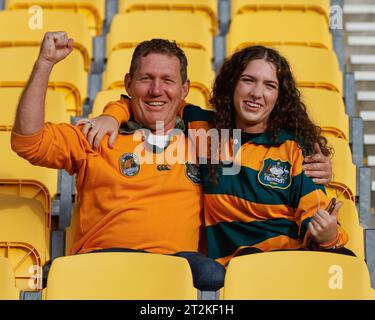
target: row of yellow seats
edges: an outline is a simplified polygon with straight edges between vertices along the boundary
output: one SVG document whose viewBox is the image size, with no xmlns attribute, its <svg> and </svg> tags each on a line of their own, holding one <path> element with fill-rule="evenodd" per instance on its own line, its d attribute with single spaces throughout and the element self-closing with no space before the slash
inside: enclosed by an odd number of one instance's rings
<svg viewBox="0 0 375 320">
<path fill-rule="evenodd" d="M 88 27 L 92 36 L 97 36 L 101 35 L 103 23 L 105 19 L 105 0 L 28 0 L 5 0 L 5 9 L 10 11 L 19 10 L 28 10 L 34 6 L 39 6 L 45 10 L 49 10 L 67 12 L 76 13 L 80 14 L 83 19 L 81 20 L 85 20 Z"/>
<path fill-rule="evenodd" d="M 269 299 L 305 299 L 318 300 L 375 299 L 374 291 L 371 287 L 369 274 L 365 261 L 359 258 L 331 253 L 294 251 L 289 252 L 279 252 L 263 253 L 233 258 L 228 267 L 224 285 L 220 297 L 225 300 L 240 299 L 246 300 Z M 199 295 L 193 284 L 190 268 L 186 260 L 182 258 L 155 254 L 129 253 L 95 253 L 57 258 L 53 262 L 49 273 L 47 287 L 43 293 L 43 298 L 48 300 L 103 299 L 184 300 L 195 300 Z M 0 258 L 1 280 L 0 299 L 18 299 L 19 290 L 14 286 L 14 276 L 6 258 Z"/>
<path fill-rule="evenodd" d="M 0 180 L 1 185 L 0 192 L 0 217 L 1 225 L 0 232 L 1 236 L 0 241 L 0 257 L 8 257 L 15 275 L 17 288 L 28 291 L 33 290 L 41 289 L 40 276 L 33 281 L 29 279 L 34 276 L 41 272 L 41 269 L 49 259 L 50 215 L 48 211 L 49 199 L 41 186 L 34 182 L 25 182 L 19 183 Z M 357 211 L 354 202 L 344 199 L 344 205 L 341 210 L 339 217 L 339 221 L 342 226 L 349 234 L 349 241 L 346 247 L 354 252 L 359 259 L 364 259 L 364 249 L 363 230 L 359 224 Z M 76 206 L 72 217 L 71 224 L 67 231 L 66 240 L 66 245 L 67 255 L 71 254 L 70 250 L 79 219 L 78 206 Z M 33 269 L 35 265 L 40 269 Z M 30 287 L 30 282 L 35 287 Z"/>
<path fill-rule="evenodd" d="M 86 21 L 92 35 L 101 35 L 103 23 L 105 18 L 105 0 L 31 0 L 6 0 L 5 5 L 5 10 L 17 10 L 28 9 L 33 6 L 36 5 L 48 10 L 71 12 L 82 14 Z M 134 0 L 119 0 L 118 13 L 126 13 L 140 11 L 159 11 L 180 12 L 193 12 L 201 15 L 210 22 L 212 33 L 216 35 L 218 22 L 217 11 L 217 0 L 191 0 L 187 1 L 181 0 L 148 0 L 144 1 Z"/>
<path fill-rule="evenodd" d="M 48 191 L 39 181 L 32 180 L 0 179 L 0 257 L 7 257 L 15 276 L 15 284 L 20 290 L 35 291 L 41 290 L 42 286 L 41 279 L 41 271 L 46 262 L 50 261 L 50 242 L 51 220 L 51 203 Z"/>
<path fill-rule="evenodd" d="M 0 88 L 0 96 L 3 106 L 2 111 L 3 115 L 0 128 L 8 131 L 0 131 L 0 146 L 2 150 L 2 162 L 0 168 L 0 256 L 8 257 L 15 274 L 17 288 L 24 290 L 30 290 L 30 280 L 35 291 L 41 289 L 40 278 L 36 276 L 42 268 L 50 259 L 51 206 L 51 202 L 58 192 L 58 170 L 34 166 L 27 161 L 19 157 L 11 149 L 10 143 L 11 129 L 15 117 L 15 113 L 22 88 Z M 46 120 L 53 122 L 69 122 L 69 116 L 66 111 L 64 94 L 48 89 L 46 97 Z M 34 281 L 29 279 L 31 274 L 36 277 Z"/>
</svg>

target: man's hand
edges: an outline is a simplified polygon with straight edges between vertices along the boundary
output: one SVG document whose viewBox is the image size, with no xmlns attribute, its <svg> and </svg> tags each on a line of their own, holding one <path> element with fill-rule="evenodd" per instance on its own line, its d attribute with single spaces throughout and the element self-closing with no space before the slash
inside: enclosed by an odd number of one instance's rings
<svg viewBox="0 0 375 320">
<path fill-rule="evenodd" d="M 93 149 L 97 150 L 104 136 L 107 134 L 110 136 L 108 142 L 108 147 L 113 148 L 118 135 L 119 125 L 116 119 L 111 116 L 107 115 L 103 115 L 90 119 L 81 119 L 77 121 L 76 125 L 83 125 L 82 132 L 86 138 Z"/>
<path fill-rule="evenodd" d="M 344 202 L 337 202 L 333 211 L 330 215 L 326 210 L 318 209 L 318 212 L 311 217 L 311 221 L 308 227 L 315 241 L 320 244 L 332 242 L 336 239 L 338 230 L 337 223 L 339 210 L 343 203 Z"/>
<path fill-rule="evenodd" d="M 74 42 L 72 38 L 68 38 L 67 32 L 60 31 L 62 32 L 47 32 L 44 36 L 41 46 L 38 59 L 39 63 L 44 63 L 51 66 L 62 60 L 70 54 L 73 49 L 73 44 Z"/>
<path fill-rule="evenodd" d="M 304 161 L 303 169 L 306 176 L 311 177 L 315 184 L 322 184 L 322 185 L 330 183 L 332 179 L 332 165 L 330 159 L 322 154 L 321 150 L 318 144 L 316 142 L 314 145 L 315 154 L 311 156 L 307 156 Z"/>
</svg>

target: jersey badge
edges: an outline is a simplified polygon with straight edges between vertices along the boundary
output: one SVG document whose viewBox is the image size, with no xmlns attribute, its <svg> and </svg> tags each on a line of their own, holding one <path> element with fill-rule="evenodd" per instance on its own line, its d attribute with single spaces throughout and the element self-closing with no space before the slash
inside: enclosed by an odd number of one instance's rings
<svg viewBox="0 0 375 320">
<path fill-rule="evenodd" d="M 274 160 L 269 158 L 263 161 L 263 165 L 262 169 L 258 172 L 258 180 L 261 184 L 272 188 L 285 189 L 289 187 L 291 183 L 291 179 L 290 174 L 291 164 L 286 161 L 284 162 L 280 160 Z"/>
<path fill-rule="evenodd" d="M 140 167 L 138 159 L 136 155 L 132 153 L 126 153 L 121 156 L 119 160 L 120 170 L 123 175 L 128 177 L 135 176 L 140 171 Z"/>
</svg>

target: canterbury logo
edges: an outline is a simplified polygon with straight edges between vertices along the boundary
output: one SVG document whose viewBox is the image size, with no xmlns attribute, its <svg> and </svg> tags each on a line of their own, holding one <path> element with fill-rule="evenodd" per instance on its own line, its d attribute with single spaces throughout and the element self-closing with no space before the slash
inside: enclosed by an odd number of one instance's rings
<svg viewBox="0 0 375 320">
<path fill-rule="evenodd" d="M 171 169 L 172 168 L 168 165 L 158 165 L 157 168 L 158 171 L 170 171 Z"/>
</svg>

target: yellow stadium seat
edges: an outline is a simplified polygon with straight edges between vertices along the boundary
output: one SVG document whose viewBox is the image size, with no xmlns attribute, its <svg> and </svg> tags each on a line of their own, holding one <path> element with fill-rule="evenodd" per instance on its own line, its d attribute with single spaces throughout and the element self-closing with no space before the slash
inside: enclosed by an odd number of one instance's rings
<svg viewBox="0 0 375 320">
<path fill-rule="evenodd" d="M 87 74 L 83 69 L 83 61 L 80 54 L 74 51 L 65 59 L 56 64 L 51 74 L 49 81 L 48 88 L 54 90 L 58 91 L 63 93 L 67 112 L 71 115 L 78 116 L 82 114 L 82 104 L 87 95 Z M 35 61 L 38 55 L 39 49 L 35 47 L 10 47 L 0 49 L 0 88 L 23 88 L 25 85 L 31 73 Z"/>
<path fill-rule="evenodd" d="M 356 168 L 352 161 L 352 156 L 350 148 L 348 141 L 330 136 L 326 136 L 328 141 L 328 145 L 332 147 L 334 151 L 334 154 L 332 160 L 333 174 L 333 178 L 331 182 L 327 185 L 327 194 L 332 197 L 341 198 L 347 199 L 355 202 L 356 190 Z"/>
<path fill-rule="evenodd" d="M 210 90 L 214 77 L 214 73 L 212 69 L 210 59 L 204 51 L 193 49 L 185 49 L 184 51 L 188 60 L 188 77 L 190 80 L 190 90 L 194 90 L 200 92 L 205 102 L 203 106 L 207 106 L 210 94 Z M 117 88 L 124 89 L 124 79 L 125 73 L 127 73 L 130 67 L 131 58 L 134 50 L 133 48 L 129 49 L 123 49 L 112 52 L 108 60 L 107 68 L 103 76 L 103 90 L 113 89 Z M 121 65 L 121 68 L 117 67 Z"/>
<path fill-rule="evenodd" d="M 19 291 L 20 290 L 15 287 L 15 278 L 13 270 L 11 265 L 8 259 L 1 257 L 0 258 L 0 300 L 19 300 Z"/>
<path fill-rule="evenodd" d="M 138 11 L 159 10 L 169 11 L 172 13 L 175 11 L 185 11 L 192 12 L 196 14 L 202 14 L 208 18 L 211 22 L 211 27 L 213 36 L 215 36 L 217 32 L 218 25 L 217 8 L 217 0 L 145 0 L 141 1 L 137 0 L 120 0 L 119 5 L 119 13 L 126 13 Z"/>
<path fill-rule="evenodd" d="M 82 254 L 57 258 L 53 261 L 48 278 L 46 294 L 46 300 L 81 299 L 87 300 L 96 299 L 128 299 L 157 300 L 172 299 L 176 300 L 185 299 L 197 299 L 197 291 L 193 286 L 191 271 L 188 262 L 182 258 L 164 255 L 141 253 L 105 253 Z"/>
<path fill-rule="evenodd" d="M 14 152 L 11 150 L 10 141 L 11 132 L 7 131 L 0 131 L 0 144 L 2 152 L 2 157 L 0 169 L 0 179 L 13 180 L 29 180 L 38 181 L 44 185 L 47 189 L 49 194 L 53 197 L 57 192 L 58 171 L 54 169 L 36 166 L 31 165 L 28 161 L 20 157 Z"/>
<path fill-rule="evenodd" d="M 186 99 L 187 102 L 200 107 L 207 110 L 212 110 L 208 101 L 207 96 L 203 95 L 201 90 L 198 89 L 193 87 L 192 89 L 191 87 L 188 95 Z"/>
<path fill-rule="evenodd" d="M 102 27 L 105 16 L 105 0 L 36 0 L 6 0 L 6 9 L 11 10 L 28 9 L 35 5 L 42 7 L 43 9 L 56 10 L 78 13 L 84 16 L 92 36 L 99 36 L 102 31 Z"/>
<path fill-rule="evenodd" d="M 13 126 L 14 121 L 17 107 L 19 99 L 23 89 L 21 88 L 0 88 L 0 93 L 1 109 L 2 117 L 0 121 L 0 130 L 11 130 Z M 59 92 L 48 90 L 47 92 L 45 106 L 45 121 L 48 122 L 59 123 L 63 122 L 70 123 L 70 118 L 66 111 L 66 108 L 63 94 Z"/>
<path fill-rule="evenodd" d="M 347 115 L 345 112 L 345 108 L 342 96 L 338 92 L 325 90 L 318 88 L 300 88 L 302 100 L 307 107 L 310 118 L 318 125 L 321 127 L 325 135 L 328 135 L 349 140 L 349 120 Z"/>
<path fill-rule="evenodd" d="M 0 47 L 35 47 L 39 48 L 45 32 L 52 31 L 66 31 L 68 36 L 74 39 L 74 51 L 77 51 L 82 56 L 84 63 L 84 70 L 88 71 L 90 67 L 92 52 L 92 39 L 85 19 L 79 14 L 63 12 L 52 10 L 43 10 L 41 18 L 30 13 L 26 10 L 13 10 L 11 11 L 0 11 Z M 38 24 L 34 24 L 37 18 L 41 20 L 40 30 Z"/>
<path fill-rule="evenodd" d="M 71 251 L 74 241 L 74 239 L 80 219 L 79 218 L 79 206 L 76 202 L 72 210 L 72 214 L 70 224 L 66 229 L 65 238 L 65 254 L 67 255 L 71 255 Z"/>
<path fill-rule="evenodd" d="M 330 0 L 267 0 L 231 0 L 231 13 L 232 17 L 235 15 L 255 11 L 255 12 L 264 10 L 283 11 L 295 11 L 306 12 L 311 11 L 323 15 L 326 20 L 328 25 L 330 17 Z"/>
<path fill-rule="evenodd" d="M 332 37 L 330 33 L 324 17 L 310 12 L 299 13 L 291 11 L 285 12 L 262 11 L 260 12 L 252 12 L 234 16 L 232 20 L 227 38 L 227 50 L 228 55 L 245 47 L 252 45 L 295 45 L 328 49 L 332 49 Z"/>
<path fill-rule="evenodd" d="M 345 199 L 341 199 L 339 200 L 344 202 L 344 204 L 340 210 L 338 218 L 341 225 L 348 234 L 349 238 L 348 242 L 345 247 L 353 251 L 358 258 L 365 259 L 364 246 L 364 229 L 360 226 L 359 221 L 358 213 L 355 205 L 352 201 Z"/>
<path fill-rule="evenodd" d="M 89 117 L 92 118 L 96 117 L 102 114 L 105 106 L 110 102 L 119 100 L 121 95 L 122 94 L 126 94 L 125 88 L 115 88 L 117 89 L 105 90 L 98 92 L 95 98 L 93 106 L 92 111 Z"/>
<path fill-rule="evenodd" d="M 274 46 L 274 48 L 280 52 L 289 62 L 298 87 L 305 87 L 320 88 L 339 92 L 342 96 L 343 90 L 343 77 L 339 67 L 337 57 L 334 51 L 325 49 L 299 46 Z"/>
<path fill-rule="evenodd" d="M 12 181 L 0 180 L 0 256 L 6 257 L 11 261 L 16 277 L 16 284 L 18 288 L 29 291 L 41 289 L 41 268 L 50 259 L 49 254 L 49 248 L 51 223 L 50 208 L 50 199 L 47 191 L 43 186 L 31 181 Z M 42 192 L 44 192 L 45 201 L 40 201 L 43 197 Z"/>
<path fill-rule="evenodd" d="M 136 47 L 140 42 L 154 38 L 158 38 L 171 40 L 175 40 L 183 49 L 188 48 L 200 49 L 207 52 L 210 59 L 213 55 L 212 43 L 213 39 L 210 30 L 211 26 L 211 22 L 202 15 L 196 15 L 190 12 L 180 12 L 174 13 L 158 11 L 149 11 L 141 12 L 137 11 L 132 13 L 118 14 L 112 20 L 110 31 L 107 37 L 107 57 L 109 57 L 111 51 L 120 49 Z M 142 27 L 136 27 L 142 24 Z"/>
<path fill-rule="evenodd" d="M 281 251 L 277 252 L 260 253 L 233 258 L 228 265 L 224 286 L 224 300 L 237 299 L 241 300 L 248 299 L 252 300 L 267 299 L 272 300 L 276 299 L 285 300 L 320 300 L 375 299 L 371 288 L 369 272 L 363 259 L 346 255 L 322 252 L 302 251 Z"/>
</svg>

